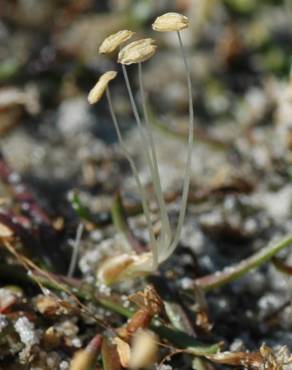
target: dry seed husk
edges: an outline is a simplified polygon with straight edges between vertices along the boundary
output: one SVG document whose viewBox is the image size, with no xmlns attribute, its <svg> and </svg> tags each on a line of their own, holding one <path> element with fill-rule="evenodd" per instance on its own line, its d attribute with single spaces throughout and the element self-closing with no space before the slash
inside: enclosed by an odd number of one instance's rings
<svg viewBox="0 0 292 370">
<path fill-rule="evenodd" d="M 122 64 L 127 65 L 144 62 L 145 61 L 151 58 L 155 53 L 157 46 L 155 43 L 155 40 L 151 38 L 146 38 L 148 39 L 143 39 L 136 41 L 133 42 L 124 47 L 120 52 L 118 56 L 118 62 Z"/>
<path fill-rule="evenodd" d="M 103 41 L 99 48 L 99 53 L 104 54 L 109 54 L 113 52 L 121 45 L 131 38 L 134 34 L 135 33 L 129 30 L 121 30 L 116 33 L 109 36 Z"/>
<path fill-rule="evenodd" d="M 74 354 L 70 364 L 69 370 L 84 370 L 91 369 L 96 361 L 97 358 L 100 352 L 100 351 L 103 341 L 102 337 L 100 335 L 96 335 L 89 343 L 85 348 L 78 351 Z"/>
<path fill-rule="evenodd" d="M 154 333 L 149 330 L 140 330 L 135 333 L 133 337 L 131 351 L 131 355 L 129 363 L 129 368 L 133 370 L 142 368 L 146 368 L 151 366 L 155 363 L 157 359 L 158 347 L 157 342 L 158 338 Z"/>
<path fill-rule="evenodd" d="M 69 370 L 85 370 L 92 366 L 92 363 L 95 357 L 95 354 L 91 352 L 90 352 L 86 349 L 81 349 L 75 353 L 72 360 L 70 364 Z"/>
<path fill-rule="evenodd" d="M 123 255 L 118 255 L 110 258 L 104 262 L 98 271 L 98 272 L 97 276 L 99 281 L 101 281 L 106 284 L 110 284 L 114 282 L 119 280 L 120 278 L 131 264 L 133 264 L 135 260 L 134 257 L 126 254 L 121 254 Z"/>
<path fill-rule="evenodd" d="M 187 17 L 181 14 L 173 12 L 170 12 L 156 18 L 155 22 L 152 25 L 153 30 L 157 31 L 158 32 L 163 32 L 180 31 L 189 27 L 189 21 Z"/>
<path fill-rule="evenodd" d="M 88 97 L 88 101 L 90 104 L 94 104 L 98 102 L 100 100 L 104 93 L 110 81 L 114 79 L 117 75 L 117 71 L 109 71 L 105 73 L 99 78 L 99 79 L 96 84 L 89 93 Z"/>
<path fill-rule="evenodd" d="M 150 252 L 146 252 L 138 255 L 136 254 L 122 254 L 110 257 L 103 262 L 98 270 L 97 275 L 98 280 L 103 282 L 105 284 L 112 284 L 123 279 L 127 278 L 131 278 L 134 276 L 141 276 L 152 271 L 152 256 Z"/>
</svg>

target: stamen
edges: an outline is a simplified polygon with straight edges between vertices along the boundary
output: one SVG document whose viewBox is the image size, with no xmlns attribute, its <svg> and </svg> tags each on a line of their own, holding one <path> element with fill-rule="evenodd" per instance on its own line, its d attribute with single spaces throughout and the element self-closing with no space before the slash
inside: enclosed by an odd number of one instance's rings
<svg viewBox="0 0 292 370">
<path fill-rule="evenodd" d="M 127 149 L 126 145 L 122 137 L 118 122 L 113 106 L 109 86 L 106 90 L 106 94 L 110 112 L 114 125 L 120 144 L 125 156 L 129 163 L 135 179 L 141 198 L 143 210 L 146 218 L 147 226 L 149 232 L 149 236 L 152 254 L 153 254 L 153 268 L 157 268 L 158 263 L 157 248 L 157 244 L 152 225 L 151 221 L 150 212 L 145 191 L 142 185 L 138 172 L 136 165 Z"/>
<path fill-rule="evenodd" d="M 142 147 L 145 154 L 146 158 L 150 171 L 155 190 L 155 193 L 157 193 L 157 182 L 156 180 L 157 176 L 154 170 L 153 160 L 150 156 L 148 149 L 148 145 L 143 144 L 148 142 L 148 138 L 145 135 L 141 120 L 136 104 L 133 94 L 131 86 L 129 80 L 127 71 L 126 66 L 122 64 L 122 68 L 126 85 L 130 100 L 130 101 L 134 115 L 135 118 L 137 123 L 142 140 Z M 156 267 L 158 264 L 158 251 L 155 251 L 155 253 L 153 256 L 153 262 Z"/>
<path fill-rule="evenodd" d="M 194 126 L 194 118 L 193 101 L 192 90 L 191 75 L 190 70 L 183 45 L 182 39 L 179 31 L 177 31 L 180 49 L 183 59 L 185 69 L 187 77 L 187 81 L 189 100 L 189 125 L 188 144 L 188 148 L 184 179 L 183 187 L 181 204 L 177 227 L 173 242 L 172 242 L 166 252 L 165 259 L 171 255 L 175 249 L 179 241 L 184 220 L 185 216 L 189 190 L 191 174 L 192 150 L 193 146 Z"/>
<path fill-rule="evenodd" d="M 162 228 L 162 234 L 161 239 L 164 239 L 164 234 L 171 234 L 169 219 L 166 208 L 166 204 L 163 195 L 158 166 L 157 156 L 152 133 L 151 128 L 149 117 L 147 109 L 146 98 L 143 80 L 143 74 L 142 63 L 138 63 L 139 75 L 139 80 L 141 97 L 146 130 L 148 136 L 153 163 L 153 169 L 154 175 L 152 180 L 154 184 L 156 196 L 158 202 L 160 213 Z"/>
</svg>

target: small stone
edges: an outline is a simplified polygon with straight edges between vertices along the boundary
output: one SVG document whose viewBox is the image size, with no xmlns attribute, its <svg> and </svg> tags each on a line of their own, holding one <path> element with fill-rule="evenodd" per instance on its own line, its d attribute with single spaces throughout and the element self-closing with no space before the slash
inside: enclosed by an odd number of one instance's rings
<svg viewBox="0 0 292 370">
<path fill-rule="evenodd" d="M 60 106 L 57 115 L 57 121 L 56 125 L 64 136 L 65 137 L 72 137 L 79 133 L 83 132 L 91 126 L 92 119 L 88 105 L 83 97 L 76 97 L 65 100 Z"/>
<path fill-rule="evenodd" d="M 14 326 L 16 331 L 20 337 L 22 343 L 23 343 L 28 346 L 31 346 L 35 344 L 39 343 L 39 337 L 37 333 L 34 328 L 34 324 L 27 319 L 27 317 L 20 317 L 16 322 Z"/>
</svg>

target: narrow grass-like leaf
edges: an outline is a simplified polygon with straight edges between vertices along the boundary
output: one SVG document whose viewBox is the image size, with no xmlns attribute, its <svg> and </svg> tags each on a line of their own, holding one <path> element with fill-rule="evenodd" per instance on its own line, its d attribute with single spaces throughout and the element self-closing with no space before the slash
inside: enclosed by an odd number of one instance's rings
<svg viewBox="0 0 292 370">
<path fill-rule="evenodd" d="M 234 265 L 226 267 L 221 271 L 216 272 L 200 278 L 195 279 L 194 283 L 201 288 L 206 291 L 222 286 L 239 278 L 243 276 L 251 270 L 260 266 L 269 260 L 275 255 L 284 249 L 292 245 L 292 236 L 290 236 L 274 245 L 268 246 L 262 249 L 258 252 L 246 259 Z"/>
<path fill-rule="evenodd" d="M 76 190 L 69 193 L 69 200 L 73 209 L 74 209 L 78 216 L 83 220 L 87 221 L 92 222 L 92 216 L 90 211 L 87 207 L 83 205 L 81 200 Z"/>
<path fill-rule="evenodd" d="M 210 354 L 214 354 L 221 350 L 221 343 L 217 343 L 213 344 L 203 343 L 200 341 L 182 331 L 173 329 L 165 326 L 154 326 L 154 325 L 150 328 L 163 338 L 167 339 L 173 344 L 179 348 L 182 349 L 191 354 L 199 356 L 205 356 Z"/>
<path fill-rule="evenodd" d="M 142 252 L 144 248 L 143 247 L 135 237 L 133 233 L 129 227 L 125 210 L 123 206 L 121 197 L 120 193 L 117 193 L 114 199 L 113 204 L 111 210 L 111 212 L 113 223 L 119 233 L 120 232 L 125 237 L 129 244 L 136 253 L 138 253 Z"/>
</svg>

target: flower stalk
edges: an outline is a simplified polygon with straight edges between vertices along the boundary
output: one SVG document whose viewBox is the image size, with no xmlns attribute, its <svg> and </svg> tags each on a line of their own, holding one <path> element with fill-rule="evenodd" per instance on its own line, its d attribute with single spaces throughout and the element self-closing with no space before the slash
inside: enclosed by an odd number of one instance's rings
<svg viewBox="0 0 292 370">
<path fill-rule="evenodd" d="M 150 149 L 152 157 L 153 163 L 153 178 L 154 184 L 157 200 L 159 207 L 162 227 L 161 228 L 162 232 L 160 237 L 161 239 L 161 243 L 166 244 L 171 234 L 170 224 L 162 189 L 159 172 L 158 165 L 157 156 L 153 138 L 149 116 L 147 107 L 146 96 L 144 87 L 142 63 L 138 63 L 139 73 L 139 79 L 140 91 L 142 103 L 144 119 L 147 133 L 150 145 Z"/>
<path fill-rule="evenodd" d="M 181 204 L 177 227 L 173 242 L 168 249 L 166 257 L 167 258 L 172 254 L 176 247 L 179 241 L 184 220 L 186 211 L 187 201 L 190 183 L 191 175 L 192 155 L 194 128 L 194 112 L 193 105 L 192 86 L 190 69 L 188 63 L 183 44 L 180 32 L 178 29 L 177 34 L 182 57 L 187 77 L 187 81 L 189 100 L 189 123 L 188 146 L 187 158 L 185 170 L 183 189 Z"/>
<path fill-rule="evenodd" d="M 159 210 L 161 223 L 161 234 L 155 238 L 150 212 L 150 206 L 135 163 L 128 150 L 122 136 L 114 109 L 108 84 L 117 75 L 112 72 L 105 73 L 100 79 L 89 95 L 89 102 L 91 103 L 99 100 L 101 96 L 105 91 L 110 112 L 121 148 L 130 165 L 141 197 L 141 201 L 147 224 L 151 252 L 143 253 L 139 255 L 134 253 L 123 254 L 112 258 L 103 265 L 98 273 L 98 277 L 107 283 L 113 283 L 115 275 L 117 281 L 123 278 L 155 271 L 159 264 L 163 263 L 174 251 L 179 242 L 186 211 L 187 202 L 191 173 L 191 164 L 194 124 L 193 98 L 192 93 L 191 76 L 181 37 L 180 31 L 188 27 L 188 19 L 183 15 L 176 13 L 168 13 L 156 19 L 152 26 L 155 31 L 162 32 L 176 31 L 187 78 L 187 83 L 189 99 L 189 127 L 187 155 L 183 187 L 181 203 L 176 230 L 172 232 L 162 188 L 158 165 L 156 150 L 148 113 L 143 77 L 142 63 L 151 58 L 155 54 L 157 46 L 154 39 L 148 38 L 135 41 L 121 48 L 121 44 L 128 40 L 132 35 L 131 31 L 121 31 L 106 38 L 99 49 L 101 53 L 111 53 L 119 47 L 118 61 L 121 65 L 127 91 L 142 143 L 141 147 L 145 156 L 154 187 L 154 191 Z M 126 67 L 132 64 L 138 64 L 139 85 L 143 111 L 144 125 L 136 103 Z"/>
<path fill-rule="evenodd" d="M 137 167 L 136 167 L 135 163 L 127 149 L 126 145 L 124 141 L 121 133 L 116 115 L 113 107 L 111 95 L 109 87 L 108 89 L 107 87 L 106 94 L 109 108 L 112 120 L 114 124 L 115 128 L 120 144 L 125 156 L 129 163 L 132 171 L 141 196 L 141 200 L 144 214 L 146 219 L 150 240 L 151 245 L 155 245 L 155 238 L 150 215 L 150 211 L 147 200 L 146 194 L 141 182 Z"/>
</svg>

